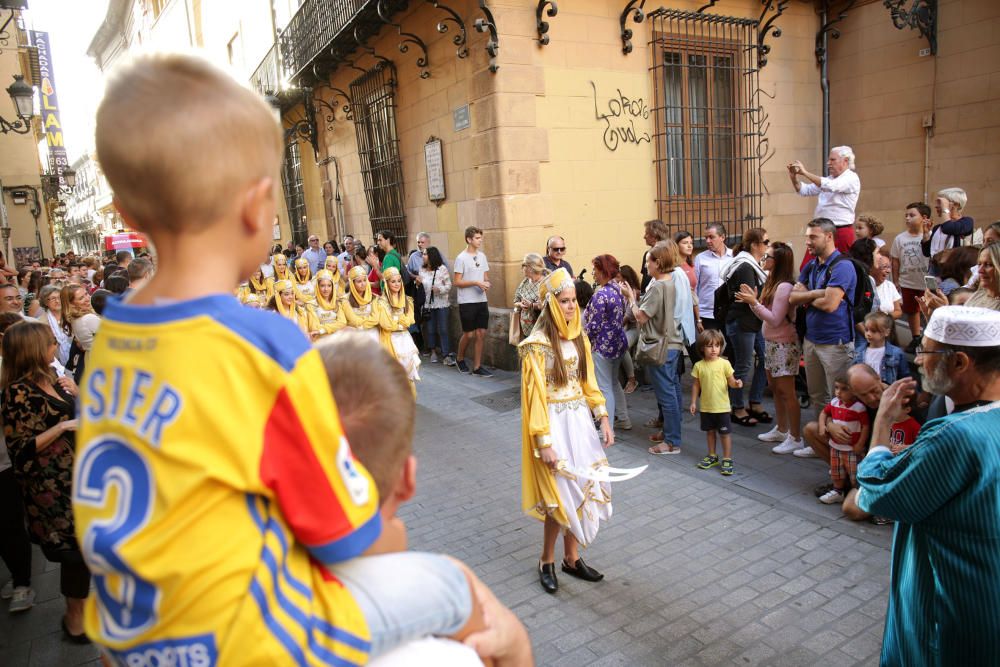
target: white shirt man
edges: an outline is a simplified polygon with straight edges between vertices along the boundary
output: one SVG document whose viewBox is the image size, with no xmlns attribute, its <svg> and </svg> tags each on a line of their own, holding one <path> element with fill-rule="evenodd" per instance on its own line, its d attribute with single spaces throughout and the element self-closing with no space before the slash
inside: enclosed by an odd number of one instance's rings
<svg viewBox="0 0 1000 667">
<path fill-rule="evenodd" d="M 720 274 L 723 265 L 731 261 L 733 251 L 725 246 L 726 233 L 724 227 L 720 224 L 711 224 L 706 228 L 705 237 L 708 248 L 696 256 L 694 260 L 694 268 L 697 281 L 697 293 L 700 321 L 703 327 L 724 330 L 725 322 L 716 322 L 714 318 L 714 293 L 721 283 Z"/>
<path fill-rule="evenodd" d="M 306 259 L 309 263 L 311 272 L 313 275 L 324 268 L 326 256 L 326 252 L 320 245 L 319 237 L 312 235 L 308 239 L 308 248 L 302 253 L 301 257 Z"/>
<path fill-rule="evenodd" d="M 355 247 L 355 240 L 353 236 L 346 234 L 342 241 L 346 250 L 338 255 L 338 266 L 340 275 L 346 280 L 347 265 L 353 261 L 353 255 Z"/>
<path fill-rule="evenodd" d="M 799 196 L 817 196 L 817 203 L 813 215 L 813 219 L 824 218 L 831 220 L 837 229 L 835 238 L 837 250 L 847 253 L 855 239 L 854 226 L 856 217 L 855 212 L 861 189 L 860 179 L 855 171 L 855 156 L 850 146 L 840 146 L 832 149 L 828 157 L 827 166 L 829 176 L 823 177 L 807 172 L 800 161 L 794 161 L 788 165 L 789 177 Z M 808 182 L 803 183 L 799 181 L 800 176 Z"/>
</svg>

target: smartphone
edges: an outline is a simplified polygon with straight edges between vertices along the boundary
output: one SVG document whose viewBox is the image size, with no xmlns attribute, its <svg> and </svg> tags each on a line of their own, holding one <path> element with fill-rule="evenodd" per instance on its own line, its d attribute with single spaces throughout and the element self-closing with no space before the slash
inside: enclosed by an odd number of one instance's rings
<svg viewBox="0 0 1000 667">
<path fill-rule="evenodd" d="M 937 291 L 940 286 L 938 278 L 934 276 L 927 275 L 924 278 L 926 288 L 933 293 Z"/>
</svg>

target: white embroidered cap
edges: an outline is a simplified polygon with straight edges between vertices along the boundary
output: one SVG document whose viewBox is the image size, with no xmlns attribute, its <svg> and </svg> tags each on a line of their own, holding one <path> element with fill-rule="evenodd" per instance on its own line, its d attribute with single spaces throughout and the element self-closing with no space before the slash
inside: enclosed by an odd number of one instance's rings
<svg viewBox="0 0 1000 667">
<path fill-rule="evenodd" d="M 947 345 L 973 347 L 984 347 L 1000 345 L 1000 312 L 984 308 L 961 306 L 943 306 L 934 311 L 924 331 L 924 336 Z"/>
</svg>

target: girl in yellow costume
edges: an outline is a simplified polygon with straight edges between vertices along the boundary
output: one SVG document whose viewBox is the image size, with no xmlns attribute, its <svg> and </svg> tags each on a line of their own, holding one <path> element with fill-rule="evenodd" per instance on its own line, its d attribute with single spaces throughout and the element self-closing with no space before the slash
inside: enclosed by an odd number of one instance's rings
<svg viewBox="0 0 1000 667">
<path fill-rule="evenodd" d="M 368 272 L 366 267 L 354 267 L 348 273 L 349 293 L 347 297 L 345 312 L 348 326 L 352 327 L 371 336 L 377 341 L 378 337 L 379 316 L 377 306 L 372 295 L 371 284 L 368 280 Z"/>
<path fill-rule="evenodd" d="M 269 303 L 268 308 L 295 322 L 307 337 L 311 340 L 317 337 L 311 332 L 318 331 L 319 325 L 314 314 L 309 310 L 296 303 L 294 286 L 290 280 L 279 280 L 274 283 L 274 295 Z"/>
<path fill-rule="evenodd" d="M 288 262 L 287 257 L 283 254 L 279 253 L 272 256 L 272 267 L 274 272 L 273 281 L 288 280 L 292 280 L 292 274 L 288 267 Z"/>
<path fill-rule="evenodd" d="M 339 268 L 339 262 L 337 256 L 327 256 L 324 262 L 324 270 L 328 271 L 333 275 L 336 286 L 342 293 L 343 289 L 343 277 L 340 273 Z"/>
<path fill-rule="evenodd" d="M 341 330 L 347 326 L 346 311 L 348 307 L 343 301 L 339 283 L 331 272 L 324 269 L 318 272 L 315 278 L 316 288 L 316 300 L 312 308 L 320 328 L 315 332 L 318 337 L 326 336 Z"/>
<path fill-rule="evenodd" d="M 311 272 L 309 261 L 304 258 L 300 258 L 294 261 L 294 271 L 292 275 L 292 279 L 295 286 L 295 296 L 297 301 L 302 305 L 315 303 L 315 297 L 316 289 Z"/>
<path fill-rule="evenodd" d="M 558 589 L 554 563 L 555 545 L 560 532 L 564 533 L 563 572 L 588 581 L 598 581 L 604 576 L 579 559 L 578 546 L 590 544 L 596 536 L 600 521 L 610 519 L 612 512 L 609 484 L 577 477 L 562 468 L 588 470 L 608 463 L 603 449 L 615 443 L 603 397 L 598 388 L 588 338 L 583 334 L 573 279 L 563 267 L 545 277 L 540 288 L 543 309 L 531 335 L 519 345 L 522 368 L 522 506 L 527 514 L 544 521 L 543 551 L 539 564 L 540 583 L 546 592 L 555 593 Z M 594 418 L 599 419 L 604 448 L 594 425 Z"/>
<path fill-rule="evenodd" d="M 418 371 L 421 362 L 419 352 L 408 330 L 415 320 L 413 299 L 405 294 L 400 270 L 395 267 L 389 267 L 382 274 L 386 285 L 385 294 L 378 298 L 379 309 L 380 344 L 401 363 L 415 391 L 414 383 L 420 379 Z"/>
<path fill-rule="evenodd" d="M 249 296 L 254 295 L 260 301 L 266 303 L 273 297 L 273 279 L 264 277 L 260 268 L 257 268 L 247 282 L 241 284 L 237 291 L 237 296 L 241 303 L 246 304 Z"/>
</svg>

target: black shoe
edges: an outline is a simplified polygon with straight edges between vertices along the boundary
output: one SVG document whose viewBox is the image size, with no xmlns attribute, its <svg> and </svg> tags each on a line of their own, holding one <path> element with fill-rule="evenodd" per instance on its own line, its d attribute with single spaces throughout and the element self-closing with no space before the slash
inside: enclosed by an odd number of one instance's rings
<svg viewBox="0 0 1000 667">
<path fill-rule="evenodd" d="M 81 633 L 77 635 L 73 634 L 70 632 L 66 623 L 65 617 L 63 617 L 61 623 L 64 636 L 67 640 L 75 644 L 82 645 L 87 645 L 91 644 L 91 641 L 85 633 Z"/>
<path fill-rule="evenodd" d="M 543 564 L 539 562 L 539 580 L 544 591 L 550 594 L 555 594 L 558 590 L 558 583 L 554 563 Z"/>
<path fill-rule="evenodd" d="M 480 366 L 472 371 L 472 374 L 477 376 L 484 377 L 494 377 L 494 375 L 484 367 Z"/>
<path fill-rule="evenodd" d="M 464 360 L 459 360 L 456 364 L 457 368 L 461 373 L 466 374 L 470 372 L 470 370 L 468 366 Z"/>
<path fill-rule="evenodd" d="M 562 571 L 570 575 L 583 580 L 591 582 L 596 582 L 603 579 L 605 576 L 589 566 L 580 558 L 576 560 L 573 567 L 568 566 L 565 560 L 562 563 Z"/>
<path fill-rule="evenodd" d="M 817 498 L 822 496 L 834 488 L 833 483 L 825 483 L 814 487 L 813 492 Z"/>
</svg>

